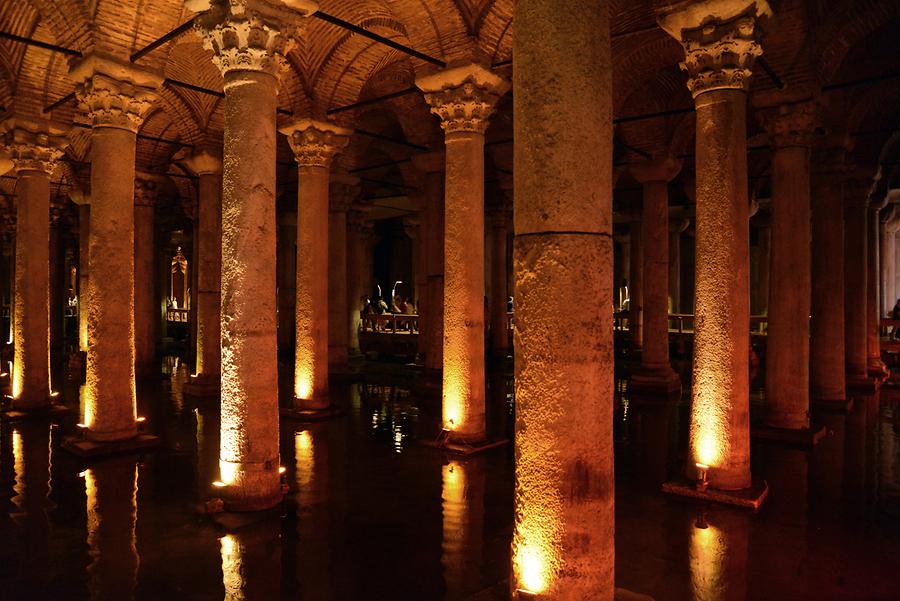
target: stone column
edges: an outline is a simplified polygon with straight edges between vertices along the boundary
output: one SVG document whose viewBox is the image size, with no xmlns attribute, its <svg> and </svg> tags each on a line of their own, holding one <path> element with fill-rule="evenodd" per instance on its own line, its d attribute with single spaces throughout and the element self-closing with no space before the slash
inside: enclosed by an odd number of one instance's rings
<svg viewBox="0 0 900 601">
<path fill-rule="evenodd" d="M 680 391 L 680 379 L 671 367 L 669 357 L 668 315 L 669 229 L 668 183 L 676 177 L 681 168 L 681 162 L 669 156 L 661 158 L 631 166 L 632 175 L 643 186 L 643 203 L 641 223 L 642 261 L 642 277 L 647 283 L 642 292 L 643 347 L 640 370 L 631 379 L 630 388 L 634 393 L 659 394 L 673 394 Z"/>
<path fill-rule="evenodd" d="M 50 335 L 49 313 L 50 301 L 50 176 L 66 142 L 59 128 L 49 123 L 31 122 L 11 117 L 0 125 L 1 141 L 12 159 L 17 180 L 15 255 L 15 293 L 12 305 L 14 358 L 11 377 L 12 411 L 46 411 L 51 405 L 49 353 Z"/>
<path fill-rule="evenodd" d="M 292 210 L 283 212 L 278 215 L 277 265 L 278 277 L 277 283 L 278 291 L 278 348 L 280 354 L 292 354 L 294 342 L 294 311 L 296 292 L 296 252 L 297 230 L 296 212 Z"/>
<path fill-rule="evenodd" d="M 79 338 L 79 351 L 86 353 L 88 344 L 88 304 L 87 300 L 89 281 L 89 248 L 90 226 L 90 199 L 88 195 L 81 194 L 76 197 L 70 196 L 78 206 L 78 228 L 79 253 L 78 274 L 78 316 Z"/>
<path fill-rule="evenodd" d="M 184 385 L 185 392 L 194 396 L 217 396 L 220 392 L 221 368 L 221 308 L 222 204 L 222 169 L 221 148 L 210 147 L 199 149 L 181 162 L 198 178 L 198 212 L 197 242 L 198 252 L 194 262 L 194 272 L 197 276 L 197 287 L 193 299 L 192 307 L 196 307 L 197 323 L 196 358 L 196 368 L 192 378 Z"/>
<path fill-rule="evenodd" d="M 367 253 L 368 245 L 364 238 L 366 208 L 358 205 L 353 207 L 348 216 L 347 249 L 348 311 L 348 334 L 349 346 L 351 354 L 356 354 L 360 352 L 359 339 L 359 331 L 361 319 L 361 298 L 369 293 L 363 280 L 365 262 L 371 260 Z"/>
<path fill-rule="evenodd" d="M 352 202 L 359 192 L 359 178 L 346 175 L 332 177 L 330 190 L 328 252 L 328 336 L 329 340 L 328 363 L 330 372 L 346 372 L 350 340 L 348 336 L 349 302 L 348 289 L 348 227 L 347 216 Z"/>
<path fill-rule="evenodd" d="M 757 307 L 758 315 L 767 316 L 769 312 L 770 284 L 771 258 L 771 230 L 770 223 L 761 223 L 758 229 L 758 258 Z"/>
<path fill-rule="evenodd" d="M 335 154 L 348 144 L 352 132 L 329 123 L 305 119 L 300 119 L 279 130 L 287 136 L 299 168 L 298 177 L 296 286 L 295 323 L 295 356 L 293 409 L 297 412 L 320 412 L 329 409 L 328 386 L 329 316 L 328 299 L 329 267 L 329 169 Z"/>
<path fill-rule="evenodd" d="M 155 337 L 158 314 L 155 292 L 155 220 L 154 216 L 157 191 L 157 182 L 150 176 L 146 177 L 139 174 L 134 183 L 134 279 L 135 375 L 139 378 L 146 378 L 161 371 L 156 359 L 156 341 Z"/>
<path fill-rule="evenodd" d="M 502 204 L 501 206 L 492 208 L 490 212 L 491 228 L 490 238 L 492 246 L 491 277 L 490 320 L 491 342 L 491 352 L 494 358 L 505 359 L 509 354 L 509 341 L 507 307 L 508 292 L 507 287 L 507 228 L 510 217 L 510 211 Z"/>
<path fill-rule="evenodd" d="M 867 230 L 866 219 L 869 194 L 871 190 L 871 178 L 852 178 L 847 181 L 845 190 L 844 287 L 846 366 L 847 386 L 851 387 L 868 386 L 867 366 L 867 340 L 866 336 L 867 318 Z"/>
<path fill-rule="evenodd" d="M 432 112 L 440 116 L 445 136 L 444 288 L 443 359 L 443 427 L 449 431 L 449 439 L 454 442 L 477 443 L 486 439 L 484 354 L 484 134 L 496 102 L 508 88 L 508 84 L 490 70 L 475 63 L 451 68 L 416 80 L 416 84 L 424 93 Z"/>
<path fill-rule="evenodd" d="M 880 257 L 882 292 L 879 316 L 885 316 L 892 310 L 897 299 L 896 278 L 896 233 L 900 225 L 900 212 L 895 204 L 889 204 L 881 221 L 880 236 Z"/>
<path fill-rule="evenodd" d="M 687 217 L 670 220 L 669 225 L 669 263 L 668 268 L 669 296 L 671 299 L 671 313 L 678 314 L 682 312 L 681 301 L 681 234 L 689 227 L 690 221 Z"/>
<path fill-rule="evenodd" d="M 879 259 L 880 217 L 880 211 L 886 207 L 886 198 L 876 201 L 871 201 L 867 213 L 867 281 L 866 304 L 867 321 L 866 330 L 868 372 L 870 376 L 881 377 L 887 375 L 888 371 L 881 358 L 880 339 L 880 263 Z"/>
<path fill-rule="evenodd" d="M 77 83 L 76 94 L 80 104 L 91 117 L 91 217 L 89 247 L 89 271 L 96 276 L 90 279 L 88 294 L 88 340 L 85 411 L 86 438 L 96 441 L 121 441 L 134 438 L 137 434 L 135 394 L 134 206 L 136 134 L 155 99 L 155 91 L 163 79 L 157 74 L 139 70 L 128 64 L 92 54 L 72 66 L 69 77 Z"/>
<path fill-rule="evenodd" d="M 516 454 L 515 519 L 512 553 L 511 589 L 534 593 L 543 599 L 611 601 L 614 597 L 614 542 L 613 381 L 612 278 L 612 66 L 608 2 L 573 2 L 561 0 L 519 0 L 514 7 L 516 34 L 513 42 L 515 134 L 516 139 L 514 217 Z M 557 302 L 561 299 L 577 298 L 579 302 Z"/>
<path fill-rule="evenodd" d="M 811 237 L 812 241 L 811 274 L 810 372 L 810 396 L 812 404 L 844 404 L 846 397 L 845 365 L 844 306 L 844 194 L 843 150 L 839 148 L 837 158 L 832 150 L 817 151 L 813 160 Z"/>
<path fill-rule="evenodd" d="M 766 409 L 764 421 L 767 426 L 781 429 L 804 430 L 809 428 L 809 354 L 811 293 L 810 152 L 816 125 L 815 104 L 808 102 L 797 105 L 783 105 L 762 113 L 774 151 L 772 161 L 772 222 L 767 355 L 765 377 Z"/>
<path fill-rule="evenodd" d="M 444 274 L 444 179 L 445 157 L 443 152 L 431 152 L 412 156 L 413 164 L 423 175 L 423 210 L 422 235 L 424 239 L 424 256 L 426 283 L 426 294 L 419 304 L 420 324 L 420 337 L 424 338 L 423 348 L 425 369 L 435 372 L 443 369 Z"/>
<path fill-rule="evenodd" d="M 710 0 L 702 5 L 682 4 L 659 13 L 661 27 L 683 44 L 686 57 L 682 67 L 688 72 L 688 86 L 696 102 L 696 214 L 695 331 L 688 474 L 697 477 L 697 464 L 708 466 L 708 486 L 726 491 L 751 487 L 749 433 L 749 213 L 746 144 L 746 103 L 753 62 L 763 51 L 757 41 L 758 21 L 772 15 L 766 0 Z"/>
<path fill-rule="evenodd" d="M 642 229 L 640 220 L 635 219 L 629 223 L 629 309 L 628 313 L 629 331 L 633 351 L 641 351 L 643 342 L 643 330 L 642 326 L 643 316 L 643 258 Z"/>
<path fill-rule="evenodd" d="M 276 281 L 276 218 L 275 214 L 277 85 L 281 64 L 295 34 L 290 24 L 311 11 L 303 2 L 292 2 L 293 12 L 254 0 L 243 3 L 216 3 L 212 10 L 198 15 L 196 26 L 224 77 L 224 107 L 225 119 L 223 155 L 221 315 L 221 381 L 220 492 L 229 510 L 256 510 L 270 508 L 280 501 L 277 364 Z"/>
</svg>

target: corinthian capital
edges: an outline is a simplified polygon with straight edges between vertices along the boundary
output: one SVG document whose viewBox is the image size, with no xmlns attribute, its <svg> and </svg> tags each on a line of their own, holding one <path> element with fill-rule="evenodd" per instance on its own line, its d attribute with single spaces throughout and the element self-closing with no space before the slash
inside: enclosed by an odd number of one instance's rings
<svg viewBox="0 0 900 601">
<path fill-rule="evenodd" d="M 295 155 L 295 159 L 300 167 L 319 167 L 328 168 L 336 154 L 342 150 L 349 142 L 352 131 L 329 123 L 305 118 L 296 120 L 278 131 L 285 134 Z"/>
<path fill-rule="evenodd" d="M 156 92 L 163 80 L 161 74 L 137 68 L 114 58 L 95 53 L 91 53 L 71 67 L 69 74 L 72 79 L 76 81 L 76 97 L 81 108 L 87 112 L 91 119 L 94 127 L 109 127 L 129 130 L 136 133 L 140 127 L 157 97 Z"/>
<path fill-rule="evenodd" d="M 416 80 L 416 84 L 425 94 L 425 98 L 433 113 L 441 117 L 441 125 L 446 134 L 461 132 L 484 133 L 498 100 L 509 88 L 508 82 L 482 66 L 475 64 L 453 67 Z"/>
<path fill-rule="evenodd" d="M 16 172 L 27 171 L 40 171 L 51 174 L 57 160 L 63 155 L 63 150 L 68 143 L 62 129 L 48 122 L 37 122 L 13 117 L 9 117 L 0 124 L 0 146 L 12 163 L 12 167 Z"/>
<path fill-rule="evenodd" d="M 818 105 L 814 102 L 810 101 L 795 104 L 783 105 L 769 109 L 760 112 L 760 120 L 768 132 L 772 143 L 777 148 L 797 147 L 811 148 L 814 141 L 816 127 L 818 123 Z"/>
<path fill-rule="evenodd" d="M 685 0 L 663 9 L 658 15 L 660 26 L 681 43 L 685 50 L 685 60 L 680 65 L 688 75 L 688 87 L 694 97 L 711 90 L 728 89 L 748 90 L 754 61 L 763 53 L 759 41 L 759 22 L 770 17 L 772 13 L 767 0 Z"/>
<path fill-rule="evenodd" d="M 213 61 L 223 74 L 234 71 L 251 71 L 267 73 L 278 77 L 284 64 L 284 57 L 293 45 L 293 39 L 300 19 L 314 13 L 318 7 L 315 2 L 304 0 L 292 0 L 288 3 L 271 0 L 185 0 L 189 9 L 205 11 L 195 20 L 195 28 L 202 37 L 205 47 L 213 51 Z"/>
</svg>

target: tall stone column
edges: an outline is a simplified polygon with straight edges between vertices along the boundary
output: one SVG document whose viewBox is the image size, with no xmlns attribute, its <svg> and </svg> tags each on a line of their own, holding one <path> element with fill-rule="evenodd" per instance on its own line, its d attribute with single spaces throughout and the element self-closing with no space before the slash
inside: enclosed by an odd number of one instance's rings
<svg viewBox="0 0 900 601">
<path fill-rule="evenodd" d="M 478 443 L 486 439 L 484 348 L 484 134 L 496 102 L 508 88 L 508 84 L 490 70 L 475 63 L 451 68 L 416 80 L 416 84 L 424 93 L 432 112 L 440 116 L 445 136 L 444 289 L 443 353 L 443 425 L 453 442 Z"/>
<path fill-rule="evenodd" d="M 889 204 L 881 220 L 880 235 L 880 276 L 882 285 L 881 296 L 881 303 L 879 311 L 880 316 L 885 316 L 892 310 L 897 299 L 896 278 L 896 233 L 900 225 L 900 212 L 895 204 Z"/>
<path fill-rule="evenodd" d="M 89 248 L 90 226 L 90 199 L 88 195 L 81 194 L 71 197 L 78 206 L 78 240 L 79 244 L 78 253 L 79 260 L 78 267 L 78 319 L 79 351 L 86 353 L 88 344 L 88 310 L 89 306 L 87 301 L 89 281 Z"/>
<path fill-rule="evenodd" d="M 238 510 L 258 510 L 272 507 L 280 501 L 277 364 L 276 283 L 276 219 L 275 212 L 277 83 L 281 65 L 295 33 L 289 24 L 311 11 L 303 2 L 292 2 L 293 12 L 257 0 L 216 2 L 210 11 L 200 14 L 195 24 L 207 48 L 213 50 L 213 61 L 223 74 L 225 122 L 223 152 L 221 315 L 221 381 L 220 492 L 227 508 Z"/>
<path fill-rule="evenodd" d="M 424 239 L 424 256 L 426 283 L 426 291 L 424 299 L 419 303 L 420 325 L 420 337 L 424 338 L 423 350 L 425 369 L 435 372 L 443 369 L 444 280 L 444 251 L 445 247 L 444 228 L 445 217 L 444 180 L 445 156 L 443 152 L 431 152 L 412 156 L 413 164 L 423 175 L 423 208 L 422 235 Z"/>
<path fill-rule="evenodd" d="M 643 330 L 641 364 L 640 370 L 631 378 L 630 387 L 633 392 L 640 394 L 672 394 L 680 391 L 680 379 L 671 366 L 669 359 L 668 315 L 669 235 L 668 183 L 676 177 L 681 168 L 681 161 L 669 156 L 631 166 L 633 176 L 643 186 L 643 203 L 641 225 L 641 246 L 642 280 L 647 280 L 642 292 L 642 314 Z"/>
<path fill-rule="evenodd" d="M 328 333 L 329 343 L 328 358 L 329 372 L 345 372 L 348 366 L 347 362 L 350 343 L 348 336 L 349 303 L 348 290 L 348 210 L 359 191 L 358 178 L 346 175 L 332 177 L 330 190 L 328 252 Z"/>
<path fill-rule="evenodd" d="M 706 465 L 709 486 L 726 491 L 751 487 L 749 433 L 749 215 L 746 143 L 746 104 L 753 63 L 763 50 L 757 41 L 759 21 L 772 15 L 766 0 L 711 0 L 700 6 L 687 2 L 660 12 L 660 26 L 684 45 L 686 57 L 682 67 L 688 72 L 688 87 L 694 97 L 696 110 L 696 214 L 695 331 L 688 474 L 698 478 Z"/>
<path fill-rule="evenodd" d="M 816 126 L 815 103 L 809 102 L 796 105 L 783 105 L 762 113 L 774 149 L 772 169 L 772 223 L 767 354 L 765 384 L 766 400 L 765 425 L 775 428 L 794 430 L 809 429 L 809 355 L 811 286 L 810 153 Z"/>
<path fill-rule="evenodd" d="M 867 340 L 866 336 L 867 320 L 867 215 L 868 198 L 871 191 L 871 179 L 863 178 L 852 178 L 847 180 L 845 189 L 844 288 L 846 366 L 847 384 L 848 388 L 868 388 L 871 383 L 868 379 L 867 368 Z"/>
<path fill-rule="evenodd" d="M 366 207 L 358 206 L 353 207 L 348 216 L 347 245 L 348 315 L 348 332 L 349 348 L 352 355 L 360 352 L 359 339 L 359 332 L 361 320 L 362 297 L 369 293 L 363 280 L 363 275 L 366 270 L 364 266 L 372 258 L 367 255 L 368 245 L 364 237 L 366 218 Z"/>
<path fill-rule="evenodd" d="M 329 190 L 330 166 L 335 154 L 348 144 L 352 132 L 329 123 L 305 119 L 300 119 L 279 130 L 287 136 L 299 168 L 298 178 L 295 343 L 294 394 L 293 408 L 294 412 L 319 412 L 329 409 L 328 387 L 329 317 L 328 299 L 329 269 Z"/>
<path fill-rule="evenodd" d="M 811 275 L 810 373 L 810 399 L 812 405 L 836 405 L 842 408 L 846 403 L 844 285 L 844 190 L 843 149 L 817 151 L 813 159 L 811 236 L 812 240 Z"/>
<path fill-rule="evenodd" d="M 681 234 L 689 227 L 690 221 L 687 217 L 670 220 L 669 225 L 669 273 L 668 277 L 669 285 L 669 296 L 671 300 L 671 312 L 677 314 L 682 313 L 681 300 Z"/>
<path fill-rule="evenodd" d="M 198 216 L 197 239 L 198 255 L 194 260 L 197 286 L 193 299 L 197 317 L 196 364 L 195 372 L 184 387 L 185 392 L 194 396 L 217 396 L 220 392 L 221 368 L 221 308 L 222 206 L 222 169 L 221 148 L 210 147 L 199 149 L 181 162 L 198 177 Z"/>
<path fill-rule="evenodd" d="M 278 346 L 279 354 L 292 354 L 294 343 L 294 311 L 296 292 L 296 259 L 297 223 L 295 210 L 280 212 L 278 216 L 277 255 L 278 321 Z"/>
<path fill-rule="evenodd" d="M 866 330 L 867 352 L 867 363 L 869 375 L 878 378 L 887 375 L 888 371 L 881 357 L 880 340 L 880 263 L 879 259 L 880 217 L 880 211 L 886 207 L 886 198 L 870 201 L 866 220 L 867 232 L 867 281 L 866 304 L 867 321 Z"/>
<path fill-rule="evenodd" d="M 76 94 L 80 104 L 91 117 L 91 215 L 89 249 L 89 271 L 96 276 L 90 279 L 88 293 L 88 342 L 84 424 L 88 441 L 117 442 L 135 438 L 138 434 L 135 398 L 135 352 L 134 207 L 136 134 L 155 99 L 155 90 L 163 80 L 158 74 L 136 69 L 131 65 L 92 53 L 71 67 L 69 76 L 77 83 Z M 78 451 L 78 443 L 74 441 L 68 448 Z"/>
<path fill-rule="evenodd" d="M 629 332 L 633 350 L 638 351 L 642 350 L 643 340 L 643 259 L 642 229 L 640 220 L 634 220 L 629 223 Z"/>
<path fill-rule="evenodd" d="M 11 117 L 0 125 L 0 140 L 12 159 L 17 180 L 15 255 L 15 293 L 12 305 L 14 358 L 11 378 L 12 410 L 29 412 L 46 410 L 51 407 L 50 370 L 50 329 L 49 318 L 50 296 L 50 176 L 66 142 L 61 129 L 49 123 L 31 122 Z"/>
<path fill-rule="evenodd" d="M 139 378 L 146 378 L 160 371 L 156 356 L 156 325 L 159 318 L 155 296 L 155 272 L 154 268 L 156 255 L 155 232 L 155 205 L 157 193 L 157 183 L 151 176 L 146 177 L 139 174 L 134 183 L 134 277 L 135 375 Z"/>
<path fill-rule="evenodd" d="M 534 593 L 545 599 L 611 601 L 614 597 L 614 557 L 613 366 L 612 135 L 612 66 L 609 18 L 610 2 L 573 2 L 562 0 L 519 0 L 514 7 L 516 34 L 513 42 L 515 134 L 517 142 L 514 167 L 515 381 L 516 408 L 515 447 L 516 456 L 515 521 L 512 548 L 511 589 Z M 561 298 L 578 298 L 578 302 L 556 302 Z"/>
<path fill-rule="evenodd" d="M 511 212 L 503 205 L 490 209 L 491 233 L 490 238 L 492 246 L 491 276 L 490 321 L 491 343 L 491 352 L 494 358 L 505 359 L 509 354 L 509 341 L 507 307 L 508 294 L 507 289 L 507 227 Z"/>
<path fill-rule="evenodd" d="M 767 316 L 769 312 L 771 257 L 771 227 L 769 223 L 765 222 L 760 224 L 758 231 L 758 256 L 757 309 L 758 315 Z"/>
</svg>

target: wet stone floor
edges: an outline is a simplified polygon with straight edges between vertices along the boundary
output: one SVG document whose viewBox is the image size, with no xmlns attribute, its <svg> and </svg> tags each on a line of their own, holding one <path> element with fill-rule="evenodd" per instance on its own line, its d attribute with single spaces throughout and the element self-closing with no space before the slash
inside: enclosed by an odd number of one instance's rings
<svg viewBox="0 0 900 601">
<path fill-rule="evenodd" d="M 281 456 L 291 493 L 281 509 L 254 516 L 206 516 L 201 508 L 217 475 L 218 409 L 213 403 L 192 400 L 180 393 L 188 371 L 177 359 L 167 359 L 161 379 L 138 386 L 139 414 L 147 417 L 147 429 L 161 437 L 161 448 L 142 457 L 118 458 L 87 465 L 59 448 L 63 437 L 77 431 L 78 390 L 66 389 L 62 395 L 74 414 L 55 423 L 39 420 L 0 424 L 0 600 L 303 600 L 498 600 L 508 598 L 509 547 L 513 520 L 513 455 L 511 445 L 463 461 L 418 443 L 436 437 L 440 412 L 438 395 L 401 376 L 369 375 L 360 383 L 332 385 L 333 399 L 347 412 L 343 417 L 315 424 L 281 423 Z M 659 484 L 680 472 L 687 443 L 687 405 L 641 406 L 618 394 L 614 429 L 616 440 L 617 586 L 664 601 L 803 600 L 900 601 L 900 394 L 885 388 L 879 397 L 858 398 L 851 415 L 816 415 L 829 434 L 812 452 L 771 445 L 753 445 L 753 474 L 768 481 L 771 495 L 758 514 L 663 496 Z M 513 410 L 511 380 L 499 373 L 489 381 L 489 421 L 495 436 L 511 435 Z"/>
</svg>

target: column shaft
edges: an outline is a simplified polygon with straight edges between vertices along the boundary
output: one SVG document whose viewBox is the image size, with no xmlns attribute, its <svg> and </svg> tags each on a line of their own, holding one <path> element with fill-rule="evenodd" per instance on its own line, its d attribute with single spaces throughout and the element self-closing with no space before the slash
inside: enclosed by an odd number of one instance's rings
<svg viewBox="0 0 900 601">
<path fill-rule="evenodd" d="M 90 204 L 80 204 L 78 208 L 79 238 L 78 292 L 79 350 L 86 351 L 88 344 L 88 319 L 89 255 L 90 223 Z"/>
<path fill-rule="evenodd" d="M 515 139 L 522 142 L 515 152 L 514 241 L 515 303 L 516 473 L 512 587 L 560 601 L 590 600 L 611 601 L 614 597 L 614 511 L 613 412 L 612 97 L 609 2 L 575 2 L 559 0 L 519 0 L 513 9 L 517 32 L 513 42 Z"/>
<path fill-rule="evenodd" d="M 154 266 L 156 254 L 155 246 L 154 206 L 151 198 L 142 198 L 139 202 L 136 196 L 134 208 L 134 280 L 135 284 L 134 303 L 135 347 L 135 372 L 138 377 L 146 377 L 159 370 L 156 364 L 156 326 L 159 316 L 154 296 L 156 280 Z M 149 189 L 146 194 L 153 194 Z M 139 191 L 137 196 L 143 195 Z"/>
<path fill-rule="evenodd" d="M 886 368 L 881 358 L 880 341 L 880 280 L 879 276 L 880 268 L 879 254 L 880 222 L 879 213 L 880 207 L 869 209 L 867 213 L 867 260 L 866 264 L 867 274 L 866 311 L 867 316 L 866 333 L 868 370 L 871 375 L 878 376 L 884 375 Z"/>
<path fill-rule="evenodd" d="M 810 375 L 811 398 L 815 400 L 846 400 L 845 366 L 844 307 L 844 234 L 843 181 L 834 177 L 814 179 L 812 218 Z"/>
<path fill-rule="evenodd" d="M 444 192 L 443 171 L 431 170 L 425 173 L 424 192 L 425 205 L 422 233 L 425 245 L 426 294 L 424 302 L 420 304 L 420 313 L 421 319 L 420 336 L 424 336 L 425 368 L 440 371 L 443 367 L 444 286 L 444 251 L 445 247 L 444 230 Z"/>
<path fill-rule="evenodd" d="M 348 332 L 349 347 L 352 354 L 360 352 L 359 341 L 359 330 L 361 318 L 362 297 L 368 293 L 363 284 L 363 265 L 367 257 L 366 252 L 366 246 L 362 234 L 363 227 L 360 218 L 354 213 L 349 226 L 347 236 L 347 272 L 348 292 L 347 296 Z"/>
<path fill-rule="evenodd" d="M 710 486 L 722 489 L 742 489 L 750 486 L 749 411 L 749 213 L 747 196 L 746 121 L 746 92 L 738 89 L 713 89 L 695 97 L 698 134 L 696 140 L 696 207 L 695 334 L 690 437 L 691 463 L 689 470 L 692 474 L 695 462 L 708 465 Z"/>
<path fill-rule="evenodd" d="M 681 230 L 669 231 L 668 279 L 669 297 L 671 304 L 671 312 L 677 314 L 681 312 L 681 304 L 680 300 L 681 292 Z"/>
<path fill-rule="evenodd" d="M 329 239 L 329 171 L 326 167 L 312 166 L 300 166 L 299 171 L 296 278 L 295 333 L 295 375 L 294 386 L 295 408 L 305 410 L 325 409 L 328 405 L 328 390 L 329 314 L 328 301 L 329 265 L 328 261 Z"/>
<path fill-rule="evenodd" d="M 18 171 L 16 214 L 15 288 L 13 341 L 14 347 L 14 358 L 12 378 L 12 408 L 28 410 L 48 406 L 50 398 L 49 339 L 50 183 L 49 172 L 28 169 Z"/>
<path fill-rule="evenodd" d="M 896 270 L 895 231 L 889 229 L 886 223 L 882 223 L 880 229 L 880 246 L 881 280 L 882 285 L 881 300 L 881 305 L 879 309 L 879 316 L 885 316 L 892 310 L 897 299 L 895 286 L 896 276 Z"/>
<path fill-rule="evenodd" d="M 643 308 L 643 252 L 642 227 L 640 221 L 631 221 L 630 226 L 629 263 L 629 331 L 633 350 L 641 350 L 643 343 L 643 319 L 644 315 Z"/>
<path fill-rule="evenodd" d="M 648 282 L 642 293 L 643 322 L 642 353 L 641 371 L 654 372 L 670 372 L 668 336 L 668 270 L 669 266 L 668 247 L 668 197 L 666 181 L 652 181 L 643 184 L 643 204 L 641 228 L 643 278 Z"/>
<path fill-rule="evenodd" d="M 802 429 L 809 427 L 809 353 L 811 286 L 810 241 L 811 237 L 809 147 L 789 146 L 775 149 L 772 170 L 772 255 L 770 278 L 766 376 L 766 424 L 777 428 Z"/>
<path fill-rule="evenodd" d="M 221 375 L 221 319 L 220 315 L 221 297 L 220 283 L 221 279 L 222 237 L 222 173 L 199 173 L 199 188 L 198 243 L 199 257 L 195 262 L 198 279 L 198 288 L 195 296 L 197 309 L 197 330 L 196 377 L 217 388 Z"/>
<path fill-rule="evenodd" d="M 491 343 L 493 355 L 500 358 L 506 357 L 509 353 L 509 344 L 507 306 L 507 242 L 506 215 L 502 214 L 495 217 L 492 229 L 492 263 L 491 267 L 492 289 L 492 294 L 490 310 L 491 322 Z"/>
<path fill-rule="evenodd" d="M 348 349 L 348 290 L 347 267 L 348 250 L 347 245 L 347 212 L 345 206 L 343 210 L 332 210 L 328 216 L 329 225 L 328 248 L 328 335 L 329 339 L 328 362 L 330 369 L 339 371 L 347 369 Z"/>
<path fill-rule="evenodd" d="M 865 199 L 849 198 L 845 214 L 845 250 L 844 293 L 845 323 L 846 369 L 848 379 L 865 379 L 867 375 L 867 340 L 866 336 L 867 320 L 867 235 Z M 852 190 L 852 195 L 857 195 L 859 191 Z"/>
<path fill-rule="evenodd" d="M 246 509 L 270 507 L 280 499 L 279 462 L 275 265 L 275 208 L 276 78 L 267 72 L 226 71 L 225 76 L 225 118 L 222 216 L 221 334 L 222 399 L 221 416 L 220 470 L 226 504 Z"/>
</svg>

